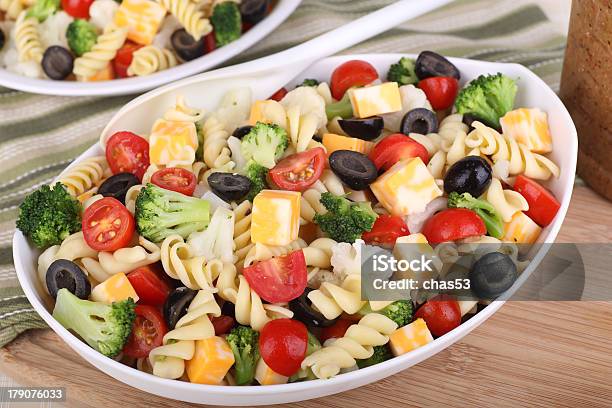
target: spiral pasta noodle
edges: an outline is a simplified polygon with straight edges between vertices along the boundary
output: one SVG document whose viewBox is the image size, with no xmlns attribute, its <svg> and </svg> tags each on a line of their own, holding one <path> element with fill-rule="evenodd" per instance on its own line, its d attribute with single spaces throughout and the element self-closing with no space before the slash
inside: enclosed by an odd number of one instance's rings
<svg viewBox="0 0 612 408">
<path fill-rule="evenodd" d="M 257 262 L 267 260 L 274 257 L 282 256 L 306 247 L 307 245 L 303 240 L 297 239 L 289 244 L 282 246 L 271 246 L 259 243 L 254 244 L 247 253 L 244 260 L 243 266 L 247 267 Z"/>
<path fill-rule="evenodd" d="M 309 292 L 308 297 L 314 306 L 328 319 L 335 319 L 344 312 L 348 314 L 356 314 L 366 302 L 361 300 L 361 279 L 360 275 L 348 275 L 343 281 L 341 286 L 330 282 L 322 282 L 319 289 Z"/>
<path fill-rule="evenodd" d="M 510 222 L 514 214 L 521 211 L 526 211 L 529 209 L 529 205 L 526 199 L 518 192 L 511 190 L 504 190 L 499 180 L 493 177 L 492 181 L 484 195 L 485 199 L 493 206 L 504 222 Z"/>
<path fill-rule="evenodd" d="M 335 195 L 343 195 L 347 192 L 341 180 L 330 170 L 326 168 L 323 172 L 319 180 L 316 181 L 312 186 L 302 193 L 300 200 L 300 220 L 301 224 L 312 222 L 316 214 L 323 214 L 327 212 L 325 208 L 320 202 L 321 194 L 325 192 L 329 192 Z"/>
<path fill-rule="evenodd" d="M 337 285 L 341 284 L 341 276 L 331 271 L 331 266 L 332 248 L 338 243 L 334 240 L 329 238 L 318 238 L 303 249 L 304 256 L 308 271 L 307 280 L 309 287 L 318 289 L 323 282 L 329 282 Z"/>
<path fill-rule="evenodd" d="M 203 148 L 203 155 L 205 164 L 211 169 L 218 171 L 230 171 L 235 167 L 235 163 L 231 159 L 231 153 L 227 143 L 230 134 L 225 129 L 223 125 L 215 116 L 211 116 L 204 122 L 202 130 L 204 135 Z"/>
<path fill-rule="evenodd" d="M 133 53 L 133 58 L 131 63 L 128 68 L 127 72 L 129 76 L 144 76 L 176 66 L 179 62 L 173 52 L 167 49 L 162 49 L 152 45 L 150 45 L 139 49 Z"/>
<path fill-rule="evenodd" d="M 185 101 L 184 95 L 177 96 L 175 106 L 164 113 L 164 119 L 170 121 L 188 122 L 195 123 L 202 119 L 204 113 L 202 109 L 194 108 L 187 105 Z"/>
<path fill-rule="evenodd" d="M 33 61 L 41 63 L 44 51 L 38 31 L 38 20 L 34 17 L 26 17 L 26 11 L 24 10 L 19 15 L 16 22 L 14 30 L 14 39 L 20 62 Z"/>
<path fill-rule="evenodd" d="M 114 59 L 119 48 L 121 48 L 125 42 L 127 37 L 128 29 L 124 27 L 120 28 L 112 24 L 105 28 L 102 34 L 98 37 L 96 42 L 91 49 L 80 57 L 75 59 L 74 64 L 73 72 L 79 79 L 83 80 L 95 74 L 106 67 L 109 62 Z"/>
<path fill-rule="evenodd" d="M 59 177 L 58 182 L 62 183 L 70 194 L 75 197 L 79 197 L 90 190 L 99 186 L 104 179 L 110 175 L 110 169 L 107 163 L 105 156 L 96 156 L 84 160 L 70 169 Z"/>
<path fill-rule="evenodd" d="M 239 204 L 234 203 L 232 204 L 235 222 L 234 229 L 234 243 L 235 249 L 234 249 L 237 260 L 236 264 L 241 267 L 247 254 L 254 245 L 251 240 L 251 230 L 250 232 L 252 215 L 251 213 L 252 205 L 249 201 L 246 200 Z"/>
<path fill-rule="evenodd" d="M 0 11 L 4 11 L 7 18 L 15 21 L 23 10 L 23 5 L 21 0 L 0 0 Z"/>
<path fill-rule="evenodd" d="M 190 0 L 158 0 L 159 3 L 168 10 L 171 14 L 175 16 L 187 32 L 197 41 L 212 31 L 212 26 L 207 18 L 205 18 L 197 3 Z"/>
<path fill-rule="evenodd" d="M 171 235 L 163 240 L 160 250 L 162 266 L 166 274 L 173 279 L 181 281 L 183 285 L 191 289 L 206 289 L 215 292 L 213 282 L 220 274 L 223 263 L 219 260 L 212 260 L 208 261 L 202 256 L 192 256 L 192 252 L 190 247 L 180 235 Z"/>
</svg>

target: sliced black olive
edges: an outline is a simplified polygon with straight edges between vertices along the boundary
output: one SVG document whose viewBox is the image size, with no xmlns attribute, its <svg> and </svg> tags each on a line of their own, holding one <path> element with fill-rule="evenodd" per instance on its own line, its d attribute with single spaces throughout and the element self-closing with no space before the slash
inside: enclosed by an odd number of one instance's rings
<svg viewBox="0 0 612 408">
<path fill-rule="evenodd" d="M 1 28 L 0 30 L 0 49 L 1 51 L 4 46 L 5 42 L 5 38 L 6 38 L 3 30 Z"/>
<path fill-rule="evenodd" d="M 294 318 L 302 322 L 308 326 L 317 328 L 328 327 L 332 326 L 336 322 L 337 318 L 332 320 L 326 318 L 323 314 L 313 308 L 311 302 L 307 296 L 314 289 L 310 288 L 306 288 L 302 294 L 297 298 L 289 302 L 289 307 L 294 313 Z"/>
<path fill-rule="evenodd" d="M 204 55 L 205 51 L 205 40 L 203 36 L 198 42 L 184 29 L 179 29 L 174 32 L 171 37 L 171 43 L 178 56 L 185 61 L 190 61 Z"/>
<path fill-rule="evenodd" d="M 511 287 L 518 277 L 517 267 L 511 257 L 506 254 L 498 252 L 491 252 L 481 257 L 472 267 L 469 275 L 473 292 L 478 296 L 484 299 L 492 299 L 500 295 Z"/>
<path fill-rule="evenodd" d="M 46 283 L 48 291 L 53 298 L 56 298 L 59 290 L 65 288 L 76 296 L 82 299 L 87 299 L 91 292 L 91 285 L 86 275 L 78 265 L 71 261 L 64 259 L 58 259 L 50 265 L 46 273 Z"/>
<path fill-rule="evenodd" d="M 236 128 L 232 134 L 235 138 L 241 139 L 249 133 L 253 127 L 254 126 L 248 125 L 244 126 L 243 126 Z"/>
<path fill-rule="evenodd" d="M 124 204 L 127 191 L 133 186 L 140 184 L 139 179 L 131 173 L 119 173 L 110 177 L 102 183 L 97 192 L 105 197 L 111 197 L 115 198 Z"/>
<path fill-rule="evenodd" d="M 369 141 L 377 138 L 381 133 L 384 125 L 382 117 L 377 116 L 361 119 L 352 118 L 354 119 L 342 119 L 338 121 L 341 128 L 348 135 L 360 139 Z"/>
<path fill-rule="evenodd" d="M 377 169 L 373 162 L 365 155 L 361 153 L 348 150 L 336 150 L 330 155 L 329 160 L 330 167 L 335 174 L 348 186 L 352 189 L 357 190 L 364 190 L 377 179 Z"/>
<path fill-rule="evenodd" d="M 47 48 L 43 56 L 42 63 L 42 67 L 46 75 L 53 80 L 63 80 L 71 74 L 73 70 L 74 58 L 71 52 L 65 48 L 60 46 L 52 46 Z"/>
<path fill-rule="evenodd" d="M 242 21 L 251 24 L 256 24 L 262 20 L 266 15 L 268 10 L 269 4 L 269 0 L 243 0 L 240 5 L 240 9 Z"/>
<path fill-rule="evenodd" d="M 226 300 L 221 308 L 221 314 L 227 316 L 231 316 L 229 317 L 235 318 L 235 305 L 231 302 Z"/>
<path fill-rule="evenodd" d="M 436 114 L 428 109 L 424 108 L 416 108 L 406 113 L 402 120 L 400 129 L 403 134 L 408 135 L 411 133 L 417 133 L 422 135 L 426 135 L 430 133 L 434 133 L 438 131 L 438 120 Z"/>
<path fill-rule="evenodd" d="M 164 317 L 169 329 L 173 330 L 180 318 L 186 314 L 189 305 L 198 292 L 183 286 L 175 289 L 170 293 L 164 305 L 163 310 Z"/>
<path fill-rule="evenodd" d="M 432 51 L 422 51 L 417 58 L 415 66 L 415 73 L 419 79 L 423 79 L 440 76 L 445 77 L 452 77 L 458 80 L 460 79 L 460 73 L 457 67 L 444 57 Z"/>
<path fill-rule="evenodd" d="M 244 197 L 251 189 L 251 182 L 247 177 L 233 173 L 214 172 L 207 179 L 209 185 L 215 194 L 227 202 L 237 201 Z"/>
<path fill-rule="evenodd" d="M 446 193 L 456 192 L 460 194 L 467 192 L 474 197 L 478 197 L 483 194 L 491 182 L 492 178 L 492 169 L 488 162 L 483 158 L 479 156 L 467 156 L 454 163 L 448 170 L 444 178 L 444 189 Z"/>
</svg>

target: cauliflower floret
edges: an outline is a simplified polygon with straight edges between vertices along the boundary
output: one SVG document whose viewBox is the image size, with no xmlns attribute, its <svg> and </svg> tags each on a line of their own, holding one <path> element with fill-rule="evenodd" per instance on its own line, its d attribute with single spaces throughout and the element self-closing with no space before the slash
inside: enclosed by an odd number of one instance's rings
<svg viewBox="0 0 612 408">
<path fill-rule="evenodd" d="M 332 247 L 332 255 L 330 260 L 334 273 L 343 277 L 350 274 L 361 274 L 361 247 L 365 242 L 362 240 L 356 240 L 355 243 L 351 244 L 343 242 L 337 244 Z"/>
<path fill-rule="evenodd" d="M 399 88 L 402 104 L 402 110 L 400 111 L 379 115 L 383 117 L 385 128 L 392 132 L 399 132 L 402 119 L 407 112 L 417 108 L 424 108 L 434 111 L 423 90 L 417 88 L 413 85 L 404 85 Z"/>
<path fill-rule="evenodd" d="M 327 119 L 325 108 L 325 100 L 317 91 L 315 87 L 307 87 L 299 87 L 287 93 L 283 99 L 280 102 L 287 111 L 293 107 L 299 107 L 299 111 L 301 116 L 312 114 L 317 118 L 317 129 L 318 129 L 326 125 Z"/>
<path fill-rule="evenodd" d="M 63 11 L 58 11 L 58 12 L 48 17 L 39 27 L 40 36 L 44 46 L 47 48 L 56 45 L 61 46 L 68 49 L 68 45 L 66 35 L 68 25 L 75 19 Z M 114 3 L 116 3 L 112 0 L 107 0 Z"/>
<path fill-rule="evenodd" d="M 89 21 L 102 31 L 107 25 L 113 22 L 114 17 L 119 5 L 116 1 L 112 0 L 95 0 L 91 5 L 89 11 L 90 17 Z"/>
<path fill-rule="evenodd" d="M 223 97 L 219 105 L 219 107 L 214 114 L 219 121 L 224 124 L 226 130 L 231 133 L 238 127 L 245 124 L 249 115 L 252 102 L 252 94 L 250 88 L 242 87 L 228 91 Z"/>
</svg>

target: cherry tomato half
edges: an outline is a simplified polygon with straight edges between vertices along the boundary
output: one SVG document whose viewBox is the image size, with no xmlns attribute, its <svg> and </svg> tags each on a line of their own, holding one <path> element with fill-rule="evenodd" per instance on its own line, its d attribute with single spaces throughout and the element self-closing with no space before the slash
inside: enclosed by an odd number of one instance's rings
<svg viewBox="0 0 612 408">
<path fill-rule="evenodd" d="M 164 168 L 154 173 L 151 178 L 151 183 L 165 189 L 181 193 L 188 196 L 192 196 L 196 187 L 196 179 L 194 173 L 182 168 Z"/>
<path fill-rule="evenodd" d="M 387 170 L 399 161 L 410 158 L 419 157 L 426 165 L 429 161 L 429 154 L 426 148 L 422 145 L 404 134 L 396 133 L 385 137 L 375 145 L 369 155 L 370 158 L 378 170 Z"/>
<path fill-rule="evenodd" d="M 166 324 L 159 309 L 153 306 L 147 305 L 136 305 L 135 309 L 136 317 L 132 327 L 132 331 L 123 349 L 123 353 L 129 357 L 138 358 L 142 358 L 147 357 L 152 349 L 162 345 L 163 336 L 168 332 Z"/>
<path fill-rule="evenodd" d="M 276 101 L 281 101 L 288 92 L 284 87 L 282 87 L 272 95 L 271 95 L 269 99 Z"/>
<path fill-rule="evenodd" d="M 219 316 L 211 318 L 211 322 L 215 330 L 215 335 L 219 336 L 228 333 L 233 327 L 235 323 L 234 319 L 230 316 L 224 315 Z"/>
<path fill-rule="evenodd" d="M 330 86 L 333 97 L 337 100 L 341 100 L 345 92 L 350 88 L 356 86 L 366 86 L 380 77 L 374 66 L 367 62 L 362 60 L 350 60 L 340 65 L 333 71 L 330 82 Z"/>
<path fill-rule="evenodd" d="M 367 244 L 380 245 L 394 245 L 397 239 L 401 236 L 405 236 L 410 234 L 407 226 L 402 217 L 385 214 L 382 215 L 378 216 L 371 230 L 372 231 L 362 233 L 362 238 Z"/>
<path fill-rule="evenodd" d="M 308 338 L 308 334 L 306 326 L 299 321 L 290 319 L 275 319 L 267 323 L 263 328 L 260 334 L 259 342 L 260 354 L 266 364 L 275 372 L 288 377 L 297 372 L 300 368 L 301 363 L 304 359 L 306 354 Z"/>
<path fill-rule="evenodd" d="M 442 242 L 453 241 L 475 236 L 486 235 L 486 228 L 484 223 L 480 217 L 472 210 L 460 208 L 454 208 L 452 209 L 447 209 L 437 213 L 427 220 L 421 232 L 425 235 L 429 243 L 437 244 Z"/>
<path fill-rule="evenodd" d="M 459 86 L 457 79 L 450 77 L 430 77 L 419 82 L 418 87 L 424 91 L 434 110 L 444 110 L 450 108 L 453 104 L 457 95 Z"/>
<path fill-rule="evenodd" d="M 82 221 L 82 226 L 85 242 L 93 249 L 99 251 L 114 251 L 129 245 L 135 230 L 135 222 L 133 216 L 121 202 L 114 198 L 110 197 L 105 197 L 95 202 L 84 210 Z"/>
<path fill-rule="evenodd" d="M 437 337 L 442 336 L 460 325 L 461 321 L 461 313 L 459 305 L 457 301 L 449 296 L 440 295 L 424 303 L 415 313 L 415 318 L 420 318 L 424 319 L 430 332 Z"/>
<path fill-rule="evenodd" d="M 320 147 L 317 147 L 306 151 L 288 156 L 282 160 L 273 168 L 269 172 L 271 179 L 280 189 L 294 191 L 304 191 L 319 179 L 324 169 L 327 158 L 324 149 Z"/>
<path fill-rule="evenodd" d="M 115 57 L 112 61 L 114 71 L 117 77 L 124 78 L 128 77 L 127 71 L 132 61 L 133 57 L 133 53 L 143 46 L 128 40 L 124 44 L 117 52 Z"/>
<path fill-rule="evenodd" d="M 353 320 L 341 318 L 336 321 L 332 326 L 323 328 L 320 333 L 319 339 L 322 343 L 331 338 L 340 338 L 344 336 L 347 330 L 351 325 L 355 323 Z"/>
<path fill-rule="evenodd" d="M 243 269 L 243 274 L 251 288 L 264 300 L 271 303 L 287 302 L 300 296 L 303 292 L 307 283 L 307 272 L 305 258 L 301 249 L 283 256 L 271 258 L 265 261 L 258 262 Z"/>
<path fill-rule="evenodd" d="M 62 8 L 66 13 L 75 18 L 84 19 L 89 19 L 89 9 L 94 0 L 61 0 Z"/>
<path fill-rule="evenodd" d="M 204 41 L 205 47 L 205 54 L 207 54 L 215 50 L 216 48 L 216 41 L 214 31 L 212 31 L 204 37 L 205 43 Z"/>
<path fill-rule="evenodd" d="M 160 277 L 161 272 L 153 265 L 146 265 L 138 268 L 128 273 L 127 277 L 139 297 L 139 303 L 158 306 L 163 305 L 170 292 L 170 288 L 166 282 L 162 279 Z"/>
<path fill-rule="evenodd" d="M 123 131 L 114 134 L 108 139 L 106 149 L 106 157 L 113 174 L 128 172 L 133 174 L 141 180 L 146 170 L 150 164 L 149 155 L 149 144 L 147 140 L 131 132 Z"/>
<path fill-rule="evenodd" d="M 532 220 L 542 227 L 546 227 L 552 222 L 560 207 L 560 203 L 556 199 L 548 190 L 536 182 L 520 174 L 516 179 L 513 189 L 520 193 L 527 201 L 529 205 L 529 210 L 524 213 L 532 219 Z"/>
</svg>

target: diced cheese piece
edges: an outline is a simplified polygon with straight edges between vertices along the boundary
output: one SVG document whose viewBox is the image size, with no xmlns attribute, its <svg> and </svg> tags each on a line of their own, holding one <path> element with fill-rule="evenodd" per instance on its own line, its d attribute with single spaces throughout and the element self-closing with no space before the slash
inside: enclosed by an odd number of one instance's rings
<svg viewBox="0 0 612 408">
<path fill-rule="evenodd" d="M 474 301 L 470 300 L 466 300 L 460 301 L 462 300 L 458 301 L 458 302 L 462 318 L 466 314 L 471 313 L 475 313 L 478 302 L 478 301 L 474 300 Z"/>
<path fill-rule="evenodd" d="M 433 199 L 442 195 L 441 191 L 427 167 L 419 157 L 399 161 L 374 182 L 370 187 L 372 191 L 380 202 L 391 214 L 400 216 L 418 213 L 424 211 L 428 203 L 432 201 Z"/>
<path fill-rule="evenodd" d="M 273 124 L 275 124 L 287 130 L 287 118 L 285 108 L 278 102 L 274 100 L 259 100 L 254 102 L 251 108 L 249 119 L 249 124 L 253 126 L 258 122 Z"/>
<path fill-rule="evenodd" d="M 260 358 L 257 364 L 255 372 L 255 378 L 259 384 L 264 385 L 270 385 L 283 384 L 287 383 L 289 377 L 284 376 L 275 372 L 264 362 L 263 358 Z"/>
<path fill-rule="evenodd" d="M 371 151 L 374 146 L 374 143 L 356 138 L 339 135 L 331 133 L 327 133 L 323 135 L 322 143 L 326 149 L 328 155 L 338 150 L 348 150 L 362 153 L 367 155 Z"/>
<path fill-rule="evenodd" d="M 433 338 L 424 320 L 420 318 L 411 323 L 398 329 L 389 336 L 389 345 L 395 357 L 409 352 L 425 345 L 433 341 Z"/>
<path fill-rule="evenodd" d="M 265 101 L 260 100 L 256 100 L 253 104 L 251 108 L 249 119 L 249 124 L 253 126 L 258 122 L 263 122 L 264 120 L 262 113 L 262 108 Z"/>
<path fill-rule="evenodd" d="M 195 159 L 195 152 L 198 146 L 197 132 L 194 123 L 181 121 L 170 121 L 163 119 L 158 119 L 153 126 L 149 140 L 149 156 L 151 164 L 160 165 L 166 165 L 172 162 L 179 162 L 183 164 L 191 164 Z"/>
<path fill-rule="evenodd" d="M 114 71 L 112 66 L 109 62 L 106 67 L 89 77 L 84 78 L 80 77 L 77 79 L 87 82 L 94 82 L 112 80 L 116 77 L 115 76 Z"/>
<path fill-rule="evenodd" d="M 194 383 L 214 385 L 221 384 L 227 373 L 233 365 L 235 361 L 233 353 L 229 345 L 223 337 L 213 336 L 208 338 L 195 341 L 195 350 L 193 358 L 187 361 L 185 368 L 190 382 Z"/>
<path fill-rule="evenodd" d="M 532 220 L 524 212 L 518 212 L 513 215 L 511 220 L 504 225 L 504 236 L 502 237 L 502 241 L 526 244 L 532 244 L 537 240 L 541 232 L 542 228 Z"/>
<path fill-rule="evenodd" d="M 501 127 L 504 135 L 508 136 L 525 145 L 530 151 L 538 153 L 547 153 L 552 151 L 552 137 L 550 132 L 546 113 L 536 108 L 529 109 L 525 108 L 520 108 L 507 113 L 500 120 Z"/>
<path fill-rule="evenodd" d="M 120 5 L 115 14 L 114 21 L 117 26 L 122 27 L 128 27 L 128 33 L 127 38 L 141 45 L 150 45 L 153 41 L 166 14 L 166 10 L 162 5 L 155 1 L 149 0 L 123 0 Z"/>
<path fill-rule="evenodd" d="M 251 239 L 253 243 L 258 243 L 277 246 L 282 245 L 286 245 L 297 239 L 299 231 L 300 201 L 301 194 L 298 192 L 278 190 L 263 190 L 254 198 L 252 211 L 251 232 Z"/>
<path fill-rule="evenodd" d="M 136 302 L 140 299 L 139 298 L 127 277 L 124 273 L 117 273 L 98 285 L 94 287 L 91 293 L 91 300 L 109 304 L 131 298 Z"/>
<path fill-rule="evenodd" d="M 400 111 L 402 108 L 402 103 L 398 85 L 396 82 L 385 82 L 387 83 L 360 88 L 356 88 L 349 91 L 349 95 L 351 100 L 354 115 L 359 118 L 364 118 L 387 113 Z"/>
</svg>

